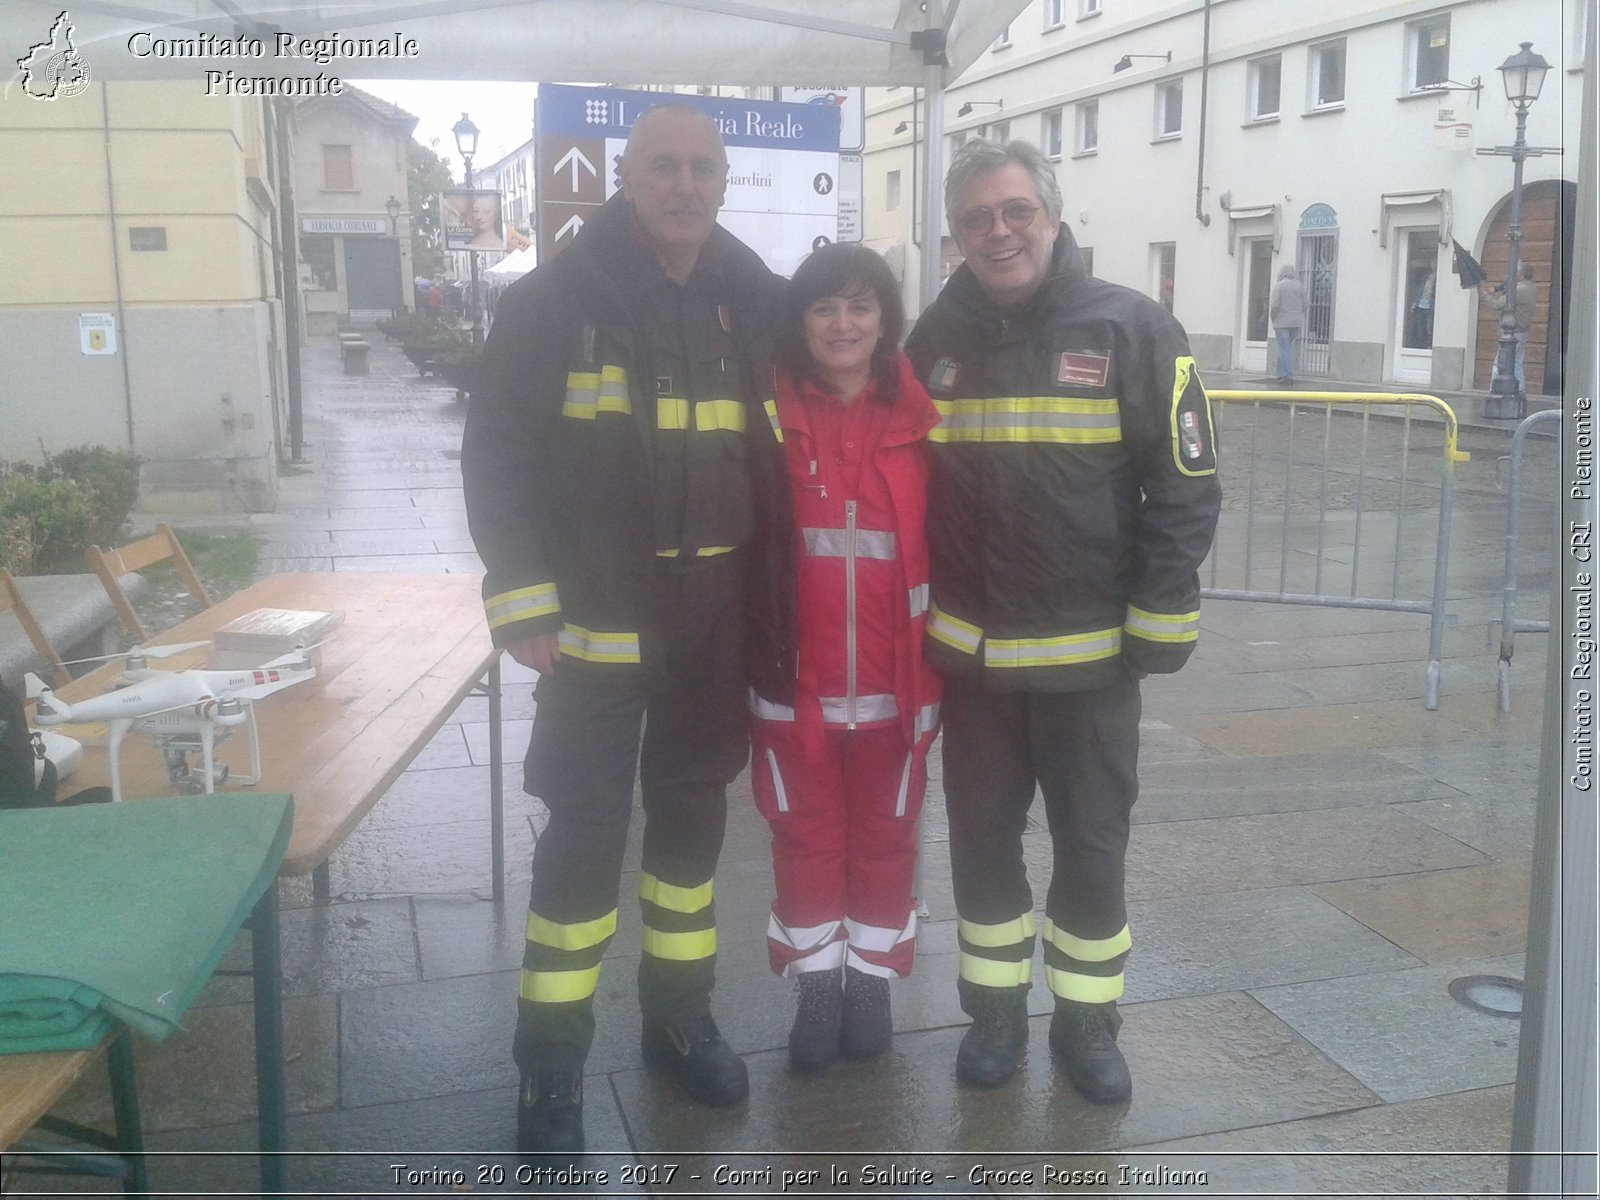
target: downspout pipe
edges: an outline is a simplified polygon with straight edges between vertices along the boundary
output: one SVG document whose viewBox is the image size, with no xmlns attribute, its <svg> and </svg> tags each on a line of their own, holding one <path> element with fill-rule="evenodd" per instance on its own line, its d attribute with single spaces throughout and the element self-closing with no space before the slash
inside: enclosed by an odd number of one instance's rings
<svg viewBox="0 0 1600 1200">
<path fill-rule="evenodd" d="M 274 140 L 277 162 L 276 176 L 279 224 L 278 252 L 284 316 L 289 447 L 290 461 L 297 464 L 303 462 L 303 389 L 300 358 L 302 335 L 300 317 L 301 297 L 298 268 L 297 220 L 293 182 L 294 169 L 289 126 L 293 114 L 290 102 L 285 97 L 275 97 L 274 102 Z"/>
<path fill-rule="evenodd" d="M 128 449 L 136 453 L 135 416 L 129 360 L 131 338 L 127 326 L 127 315 L 121 267 L 117 203 L 111 149 L 112 131 L 109 104 L 109 83 L 100 85 L 107 203 L 107 220 L 110 240 L 115 294 L 117 351 L 123 380 L 126 434 Z"/>
<path fill-rule="evenodd" d="M 1211 215 L 1204 210 L 1205 182 L 1205 157 L 1206 147 L 1212 0 L 1204 0 L 1199 125 L 1199 139 L 1195 210 L 1196 219 L 1204 226 L 1209 227 Z"/>
</svg>

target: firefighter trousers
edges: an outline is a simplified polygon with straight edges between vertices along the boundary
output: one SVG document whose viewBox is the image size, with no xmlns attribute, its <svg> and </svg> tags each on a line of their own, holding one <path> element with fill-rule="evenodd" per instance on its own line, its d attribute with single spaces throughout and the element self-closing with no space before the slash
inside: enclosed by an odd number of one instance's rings
<svg viewBox="0 0 1600 1200">
<path fill-rule="evenodd" d="M 737 562 L 660 567 L 655 598 L 670 638 L 660 650 L 665 667 L 648 687 L 639 668 L 565 660 L 538 682 L 536 715 L 525 770 L 525 789 L 548 807 L 551 820 L 536 842 L 513 1055 L 522 1071 L 581 1070 L 595 1031 L 593 1004 L 602 959 L 616 931 L 620 882 L 637 773 L 645 818 L 639 891 L 643 930 L 638 983 L 640 1003 L 647 1022 L 708 1013 L 715 965 L 713 878 L 724 835 L 727 786 L 744 766 L 748 754 L 741 637 L 741 577 Z"/>
<path fill-rule="evenodd" d="M 943 776 L 949 823 L 953 885 L 959 921 L 960 995 L 968 1013 L 984 997 L 981 989 L 1026 987 L 1030 981 L 1036 932 L 1031 893 L 1024 864 L 1023 833 L 1036 788 L 1042 792 L 1053 852 L 1043 931 L 1046 981 L 1055 997 L 1091 1003 L 1114 1001 L 1123 992 L 1123 964 L 1131 944 L 1125 904 L 1125 859 L 1131 811 L 1137 795 L 1138 726 L 1141 708 L 1139 685 L 1131 676 L 1111 687 L 1072 693 L 993 692 L 974 681 L 948 677 L 943 705 Z"/>
<path fill-rule="evenodd" d="M 814 759 L 801 753 L 790 739 L 763 737 L 759 724 L 754 739 L 752 779 L 757 805 L 771 827 L 775 893 L 767 934 L 772 971 L 784 975 L 849 966 L 880 977 L 908 976 L 914 962 L 916 921 L 913 893 L 917 845 L 917 821 L 926 787 L 927 738 L 908 750 L 899 723 L 885 729 L 826 729 L 822 754 Z"/>
</svg>

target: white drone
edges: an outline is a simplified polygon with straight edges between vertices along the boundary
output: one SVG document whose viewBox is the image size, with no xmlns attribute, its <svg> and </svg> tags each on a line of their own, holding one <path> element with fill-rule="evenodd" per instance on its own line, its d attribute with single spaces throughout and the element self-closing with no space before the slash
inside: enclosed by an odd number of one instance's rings
<svg viewBox="0 0 1600 1200">
<path fill-rule="evenodd" d="M 251 746 L 251 776 L 233 778 L 245 786 L 259 782 L 262 774 L 258 731 L 253 710 L 253 702 L 316 676 L 316 670 L 304 646 L 252 669 L 163 671 L 150 668 L 147 661 L 208 645 L 202 642 L 130 650 L 118 689 L 71 705 L 61 700 L 38 676 L 27 675 L 28 697 L 36 699 L 35 724 L 43 728 L 70 723 L 107 723 L 112 800 L 120 802 L 119 746 L 129 732 L 151 737 L 161 750 L 170 783 L 186 791 L 211 793 L 229 778 L 229 767 L 214 764 L 214 746 L 229 739 L 237 727 L 248 724 Z M 201 770 L 192 769 L 188 755 L 198 752 L 202 755 Z"/>
</svg>

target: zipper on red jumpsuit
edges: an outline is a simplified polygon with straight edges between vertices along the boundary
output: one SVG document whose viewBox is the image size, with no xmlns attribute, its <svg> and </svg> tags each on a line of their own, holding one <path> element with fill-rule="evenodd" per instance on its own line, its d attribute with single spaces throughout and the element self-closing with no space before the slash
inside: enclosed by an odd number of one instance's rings
<svg viewBox="0 0 1600 1200">
<path fill-rule="evenodd" d="M 845 566 L 846 582 L 847 721 L 847 729 L 855 729 L 857 716 L 857 626 L 856 603 L 856 536 L 857 500 L 846 500 L 845 513 L 847 541 Z"/>
</svg>

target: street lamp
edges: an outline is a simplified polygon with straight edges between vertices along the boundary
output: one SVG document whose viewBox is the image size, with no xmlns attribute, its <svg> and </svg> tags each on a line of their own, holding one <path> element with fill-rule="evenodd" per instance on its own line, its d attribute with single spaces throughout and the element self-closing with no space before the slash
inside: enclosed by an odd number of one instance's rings
<svg viewBox="0 0 1600 1200">
<path fill-rule="evenodd" d="M 1495 373 L 1485 411 L 1486 418 L 1520 419 L 1526 412 L 1526 398 L 1515 370 L 1518 346 L 1516 290 L 1518 282 L 1524 162 L 1529 154 L 1525 136 L 1528 109 L 1538 97 L 1550 65 L 1544 58 L 1531 50 L 1531 42 L 1522 42 L 1519 52 L 1511 56 L 1500 66 L 1506 95 L 1517 111 L 1514 143 L 1510 149 L 1514 172 L 1509 212 L 1507 277 L 1500 315 L 1500 331 Z"/>
<path fill-rule="evenodd" d="M 400 201 L 393 194 L 384 205 L 391 225 L 391 235 L 397 235 L 397 221 L 402 207 Z"/>
<path fill-rule="evenodd" d="M 465 186 L 470 190 L 474 186 L 472 160 L 476 152 L 479 130 L 470 120 L 469 116 L 464 112 L 461 119 L 452 128 L 458 151 L 465 163 Z M 476 252 L 468 249 L 470 269 L 469 311 L 472 324 L 471 330 L 473 346 L 481 346 L 483 338 L 478 298 L 479 284 L 479 266 Z"/>
</svg>

